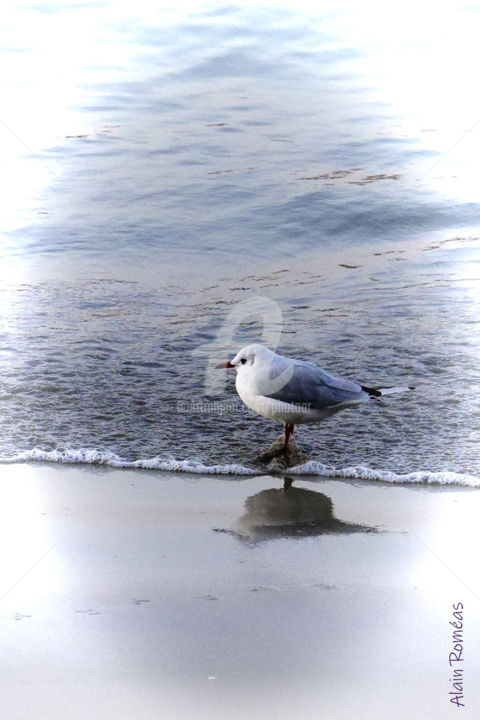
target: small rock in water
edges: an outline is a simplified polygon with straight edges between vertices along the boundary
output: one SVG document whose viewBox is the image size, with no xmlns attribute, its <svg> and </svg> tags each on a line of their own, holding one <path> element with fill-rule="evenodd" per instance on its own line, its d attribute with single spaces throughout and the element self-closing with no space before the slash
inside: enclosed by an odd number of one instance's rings
<svg viewBox="0 0 480 720">
<path fill-rule="evenodd" d="M 257 461 L 263 464 L 268 463 L 266 468 L 270 471 L 282 471 L 287 468 L 290 468 L 305 463 L 307 460 L 306 456 L 301 452 L 297 445 L 294 437 L 290 436 L 287 449 L 284 448 L 284 436 L 282 434 L 273 442 L 268 450 L 257 457 Z"/>
</svg>

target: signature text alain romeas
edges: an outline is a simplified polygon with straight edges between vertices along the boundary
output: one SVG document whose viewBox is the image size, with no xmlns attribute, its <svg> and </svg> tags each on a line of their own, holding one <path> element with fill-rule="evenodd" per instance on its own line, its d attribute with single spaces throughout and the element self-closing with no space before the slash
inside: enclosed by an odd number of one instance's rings
<svg viewBox="0 0 480 720">
<path fill-rule="evenodd" d="M 453 627 L 452 638 L 452 648 L 449 654 L 449 664 L 453 671 L 453 677 L 450 678 L 451 689 L 449 693 L 450 698 L 450 702 L 455 704 L 459 707 L 464 707 L 463 680 L 463 675 L 464 671 L 463 664 L 464 660 L 463 649 L 464 638 L 463 631 L 464 625 L 463 616 L 464 604 L 460 602 L 453 605 L 453 619 L 449 624 Z"/>
</svg>

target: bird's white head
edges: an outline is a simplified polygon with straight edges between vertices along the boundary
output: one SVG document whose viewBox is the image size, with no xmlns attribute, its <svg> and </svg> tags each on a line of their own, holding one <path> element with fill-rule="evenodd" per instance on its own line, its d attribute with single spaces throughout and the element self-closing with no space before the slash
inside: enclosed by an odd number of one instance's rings
<svg viewBox="0 0 480 720">
<path fill-rule="evenodd" d="M 225 367 L 234 369 L 238 372 L 251 367 L 256 363 L 270 362 L 274 353 L 264 346 L 260 344 L 251 344 L 241 349 L 232 360 L 225 363 L 221 363 L 218 367 Z"/>
</svg>

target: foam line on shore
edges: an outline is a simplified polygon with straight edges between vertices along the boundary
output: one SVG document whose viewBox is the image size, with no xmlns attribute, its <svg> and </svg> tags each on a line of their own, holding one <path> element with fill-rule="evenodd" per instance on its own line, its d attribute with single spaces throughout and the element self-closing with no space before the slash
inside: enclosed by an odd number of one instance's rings
<svg viewBox="0 0 480 720">
<path fill-rule="evenodd" d="M 0 458 L 0 463 L 7 464 L 35 461 L 39 462 L 67 464 L 85 464 L 130 469 L 156 470 L 186 473 L 217 475 L 257 475 L 259 470 L 234 463 L 208 465 L 196 458 L 187 458 L 180 461 L 167 453 L 148 458 L 142 458 L 135 460 L 127 460 L 112 452 L 86 448 L 74 449 L 65 448 L 52 450 L 33 448 L 12 457 Z M 390 470 L 372 469 L 362 465 L 357 465 L 341 468 L 326 465 L 318 461 L 309 461 L 302 465 L 285 470 L 289 475 L 304 476 L 317 476 L 343 479 L 373 481 L 396 484 L 418 484 L 455 485 L 469 487 L 480 487 L 480 478 L 472 475 L 457 473 L 450 471 L 418 471 L 407 473 L 396 473 Z"/>
</svg>

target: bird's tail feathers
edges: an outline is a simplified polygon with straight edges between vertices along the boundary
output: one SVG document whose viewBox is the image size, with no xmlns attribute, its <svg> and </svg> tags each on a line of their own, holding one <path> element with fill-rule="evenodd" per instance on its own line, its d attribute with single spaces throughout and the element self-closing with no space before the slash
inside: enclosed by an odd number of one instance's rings
<svg viewBox="0 0 480 720">
<path fill-rule="evenodd" d="M 398 386 L 382 387 L 380 386 L 376 387 L 372 387 L 362 386 L 362 390 L 366 392 L 372 397 L 378 397 L 393 394 L 405 392 L 416 389 L 414 386 Z"/>
</svg>

